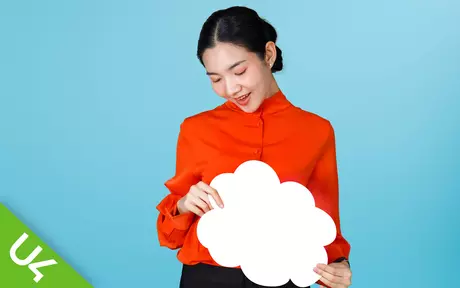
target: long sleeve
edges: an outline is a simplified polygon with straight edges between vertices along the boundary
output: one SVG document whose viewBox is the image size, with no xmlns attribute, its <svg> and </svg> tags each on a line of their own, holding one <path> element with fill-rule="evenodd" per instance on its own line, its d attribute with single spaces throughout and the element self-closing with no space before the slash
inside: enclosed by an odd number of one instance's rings
<svg viewBox="0 0 460 288">
<path fill-rule="evenodd" d="M 335 223 L 337 231 L 336 238 L 332 243 L 325 247 L 328 255 L 328 263 L 331 263 L 342 257 L 349 258 L 350 249 L 350 245 L 342 235 L 340 226 L 339 209 L 339 199 L 338 176 L 336 154 L 336 148 L 334 131 L 329 122 L 329 127 L 326 141 L 321 155 L 316 164 L 309 181 L 308 187 L 315 197 L 316 206 L 323 210 L 331 216 Z"/>
<path fill-rule="evenodd" d="M 160 246 L 164 246 L 172 249 L 176 249 L 182 247 L 186 235 L 195 218 L 195 214 L 191 213 L 178 214 L 177 207 L 177 203 L 189 190 L 192 185 L 196 184 L 199 180 L 194 172 L 195 164 L 192 147 L 188 138 L 187 133 L 191 133 L 185 127 L 185 120 L 181 125 L 177 143 L 176 154 L 176 169 L 174 177 L 166 181 L 165 185 L 168 189 L 170 193 L 156 206 L 159 213 L 157 221 L 157 228 Z"/>
</svg>

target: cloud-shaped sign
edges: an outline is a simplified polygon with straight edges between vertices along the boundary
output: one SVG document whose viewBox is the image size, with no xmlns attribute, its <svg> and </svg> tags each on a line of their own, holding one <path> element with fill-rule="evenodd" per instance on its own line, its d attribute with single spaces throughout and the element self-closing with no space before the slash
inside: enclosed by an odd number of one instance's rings
<svg viewBox="0 0 460 288">
<path fill-rule="evenodd" d="M 327 264 L 327 254 L 324 246 L 333 242 L 336 236 L 336 226 L 331 217 L 325 212 L 315 206 L 315 200 L 307 188 L 296 182 L 285 182 L 281 183 L 275 171 L 267 164 L 260 161 L 253 160 L 242 163 L 233 173 L 224 173 L 216 176 L 209 185 L 216 189 L 224 202 L 224 208 L 220 208 L 211 197 L 209 199 L 214 209 L 206 213 L 200 218 L 197 229 L 198 238 L 201 244 L 208 249 L 212 258 L 220 265 L 226 267 L 241 267 L 242 271 L 252 282 L 264 286 L 280 286 L 285 284 L 291 279 L 294 284 L 299 287 L 310 286 L 319 280 L 320 276 L 312 270 L 319 263 Z"/>
</svg>

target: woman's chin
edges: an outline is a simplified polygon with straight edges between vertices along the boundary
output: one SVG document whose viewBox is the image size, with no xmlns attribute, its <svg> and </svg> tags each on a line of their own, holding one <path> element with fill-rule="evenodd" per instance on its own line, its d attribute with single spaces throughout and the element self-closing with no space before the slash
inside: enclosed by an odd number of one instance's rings
<svg viewBox="0 0 460 288">
<path fill-rule="evenodd" d="M 260 105 L 257 105 L 257 103 L 250 103 L 247 105 L 243 106 L 239 106 L 241 110 L 247 113 L 252 113 L 257 111 Z"/>
<path fill-rule="evenodd" d="M 261 104 L 257 99 L 251 97 L 252 95 L 248 96 L 250 97 L 247 102 L 239 103 L 238 101 L 232 100 L 231 101 L 244 112 L 248 113 L 252 113 L 258 110 L 258 109 Z"/>
</svg>

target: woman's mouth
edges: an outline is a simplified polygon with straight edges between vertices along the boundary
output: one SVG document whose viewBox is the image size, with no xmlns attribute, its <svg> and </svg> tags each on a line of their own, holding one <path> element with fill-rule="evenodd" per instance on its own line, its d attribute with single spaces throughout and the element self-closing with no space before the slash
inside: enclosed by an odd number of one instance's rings
<svg viewBox="0 0 460 288">
<path fill-rule="evenodd" d="M 243 106 L 248 104 L 250 97 L 251 92 L 249 93 L 248 93 L 237 98 L 235 98 L 236 101 L 239 105 Z"/>
</svg>

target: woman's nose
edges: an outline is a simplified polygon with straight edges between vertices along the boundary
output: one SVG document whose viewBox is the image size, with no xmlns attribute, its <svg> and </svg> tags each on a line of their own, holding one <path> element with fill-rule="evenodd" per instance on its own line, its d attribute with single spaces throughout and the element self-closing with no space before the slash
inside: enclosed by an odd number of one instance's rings
<svg viewBox="0 0 460 288">
<path fill-rule="evenodd" d="M 227 92 L 228 96 L 233 97 L 238 96 L 238 93 L 242 90 L 242 86 L 239 84 L 235 82 L 230 81 L 228 82 L 227 83 Z"/>
</svg>

